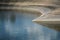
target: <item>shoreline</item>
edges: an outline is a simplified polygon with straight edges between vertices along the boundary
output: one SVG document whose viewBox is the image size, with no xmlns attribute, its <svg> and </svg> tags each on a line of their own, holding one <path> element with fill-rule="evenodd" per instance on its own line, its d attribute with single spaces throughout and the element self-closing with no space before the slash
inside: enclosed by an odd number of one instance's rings
<svg viewBox="0 0 60 40">
<path fill-rule="evenodd" d="M 59 7 L 59 5 L 53 4 L 48 3 L 47 5 L 47 3 L 39 2 L 0 2 L 0 4 L 4 5 L 8 5 L 19 6 L 44 6 L 44 7 L 48 6 Z"/>
<path fill-rule="evenodd" d="M 0 11 L 15 11 L 28 13 L 36 13 L 42 15 L 42 13 L 38 10 L 40 9 L 30 8 L 32 7 L 25 8 L 27 7 L 23 8 L 25 7 L 0 7 Z"/>
</svg>

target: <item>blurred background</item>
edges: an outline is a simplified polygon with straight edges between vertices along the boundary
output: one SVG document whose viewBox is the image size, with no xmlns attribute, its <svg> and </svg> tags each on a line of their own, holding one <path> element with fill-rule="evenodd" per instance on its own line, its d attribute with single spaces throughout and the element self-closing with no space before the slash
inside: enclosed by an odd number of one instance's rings
<svg viewBox="0 0 60 40">
<path fill-rule="evenodd" d="M 54 29 L 49 28 L 45 26 L 32 22 L 32 20 L 40 16 L 42 14 L 38 13 L 28 12 L 19 11 L 15 11 L 11 10 L 1 9 L 1 7 L 6 7 L 11 6 L 11 7 L 15 5 L 4 4 L 4 3 L 8 3 L 13 2 L 11 3 L 16 2 L 26 2 L 24 1 L 28 2 L 32 2 L 32 1 L 32 0 L 4 0 L 0 0 L 0 40 L 60 40 L 60 32 Z M 48 9 L 44 9 L 44 13 L 48 13 L 47 12 L 46 10 Z M 45 1 L 43 0 L 38 0 L 38 1 Z M 37 0 L 34 0 L 33 0 L 35 2 L 37 1 Z"/>
</svg>

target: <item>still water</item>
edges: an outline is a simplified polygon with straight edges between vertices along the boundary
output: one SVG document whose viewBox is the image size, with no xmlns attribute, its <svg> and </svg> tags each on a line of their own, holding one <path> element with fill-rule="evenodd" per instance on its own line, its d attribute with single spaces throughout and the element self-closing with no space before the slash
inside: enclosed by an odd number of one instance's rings
<svg viewBox="0 0 60 40">
<path fill-rule="evenodd" d="M 41 16 L 39 14 L 35 13 L 26 13 L 13 11 L 0 11 L 0 40 L 60 40 L 60 32 L 57 31 L 46 27 L 33 22 L 31 21 L 34 19 L 39 16 Z"/>
</svg>

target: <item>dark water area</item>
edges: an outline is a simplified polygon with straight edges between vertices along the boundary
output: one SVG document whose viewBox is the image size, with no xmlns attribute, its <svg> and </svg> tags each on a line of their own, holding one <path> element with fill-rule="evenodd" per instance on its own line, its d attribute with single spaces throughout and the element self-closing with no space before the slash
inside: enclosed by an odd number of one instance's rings
<svg viewBox="0 0 60 40">
<path fill-rule="evenodd" d="M 31 21 L 40 15 L 36 13 L 35 14 L 33 13 L 26 13 L 13 11 L 0 11 L 0 40 L 60 40 L 60 32 L 57 31 L 43 26 L 33 22 Z"/>
</svg>

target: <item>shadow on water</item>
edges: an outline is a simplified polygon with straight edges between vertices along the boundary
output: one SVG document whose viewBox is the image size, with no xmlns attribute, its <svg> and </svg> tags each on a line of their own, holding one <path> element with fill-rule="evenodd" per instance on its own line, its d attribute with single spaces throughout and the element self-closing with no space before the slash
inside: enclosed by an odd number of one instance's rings
<svg viewBox="0 0 60 40">
<path fill-rule="evenodd" d="M 41 16 L 39 14 L 35 13 L 25 13 L 12 11 L 1 11 L 0 14 L 0 40 L 56 40 L 60 39 L 59 37 L 60 33 L 60 32 L 50 29 L 41 25 L 37 24 L 31 21 L 34 19 L 38 17 L 39 16 Z"/>
<path fill-rule="evenodd" d="M 57 31 L 60 31 L 60 24 L 44 24 L 37 22 L 36 21 L 37 24 L 42 25 L 48 28 L 53 29 Z"/>
</svg>

